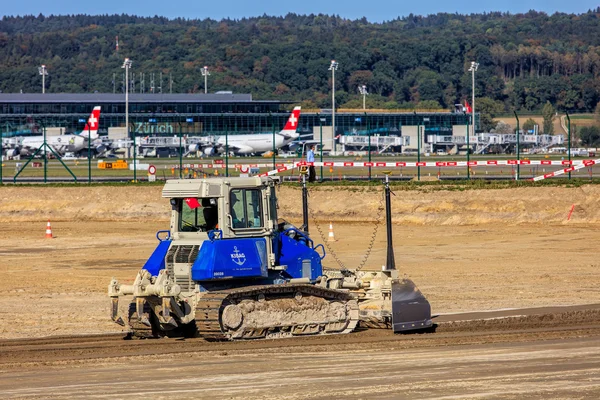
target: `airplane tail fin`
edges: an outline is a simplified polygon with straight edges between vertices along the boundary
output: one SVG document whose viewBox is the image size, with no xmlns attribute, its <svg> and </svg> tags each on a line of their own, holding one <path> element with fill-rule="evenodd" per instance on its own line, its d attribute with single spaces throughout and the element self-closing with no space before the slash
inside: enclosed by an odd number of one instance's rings
<svg viewBox="0 0 600 400">
<path fill-rule="evenodd" d="M 301 107 L 297 105 L 293 110 L 284 128 L 280 133 L 282 135 L 288 137 L 297 137 L 296 131 L 298 127 L 298 123 L 301 111 Z"/>
<path fill-rule="evenodd" d="M 466 99 L 465 104 L 465 112 L 468 113 L 472 113 L 472 107 L 470 106 L 468 101 Z"/>
<path fill-rule="evenodd" d="M 98 138 L 98 131 L 101 106 L 94 107 L 82 132 L 81 131 L 81 136 L 85 137 L 89 132 L 89 136 L 92 140 Z"/>
</svg>

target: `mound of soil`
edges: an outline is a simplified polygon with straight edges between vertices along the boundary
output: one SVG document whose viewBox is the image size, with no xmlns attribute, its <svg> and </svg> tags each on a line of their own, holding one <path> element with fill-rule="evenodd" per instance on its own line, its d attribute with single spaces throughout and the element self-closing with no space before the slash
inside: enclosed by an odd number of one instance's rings
<svg viewBox="0 0 600 400">
<path fill-rule="evenodd" d="M 489 190 L 433 190 L 425 188 L 397 191 L 392 200 L 394 223 L 413 225 L 473 225 L 496 223 L 511 224 L 549 224 L 566 223 L 568 213 L 574 203 L 575 207 L 570 223 L 600 223 L 600 186 L 588 185 L 576 188 L 554 187 L 535 187 Z M 161 197 L 161 186 L 121 187 L 117 186 L 95 187 L 41 187 L 4 187 L 0 193 L 0 219 L 7 221 L 37 221 L 50 218 L 54 221 L 167 221 L 169 217 L 168 201 Z M 310 189 L 310 209 L 313 218 L 320 221 L 338 221 L 355 222 L 376 220 L 384 205 L 381 187 L 349 187 L 315 186 Z M 283 186 L 279 193 L 280 216 L 293 220 L 301 220 L 301 188 Z"/>
</svg>

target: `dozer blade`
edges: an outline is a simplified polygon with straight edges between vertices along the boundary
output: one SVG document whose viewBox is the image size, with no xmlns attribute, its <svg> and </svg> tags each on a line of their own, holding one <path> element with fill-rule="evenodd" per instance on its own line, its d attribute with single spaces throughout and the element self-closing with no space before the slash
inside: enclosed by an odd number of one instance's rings
<svg viewBox="0 0 600 400">
<path fill-rule="evenodd" d="M 431 308 L 430 304 L 413 282 L 410 279 L 392 280 L 392 325 L 394 333 L 424 329 L 430 328 L 433 324 L 431 318 Z"/>
</svg>

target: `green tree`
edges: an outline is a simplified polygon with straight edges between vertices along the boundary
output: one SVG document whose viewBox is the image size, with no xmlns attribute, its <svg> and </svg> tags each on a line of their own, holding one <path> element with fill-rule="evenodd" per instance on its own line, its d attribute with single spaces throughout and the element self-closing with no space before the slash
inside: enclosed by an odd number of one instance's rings
<svg viewBox="0 0 600 400">
<path fill-rule="evenodd" d="M 477 99 L 476 100 L 476 107 L 475 112 L 479 114 L 479 129 L 484 132 L 489 132 L 496 127 L 497 123 L 494 119 L 497 115 L 502 113 L 505 111 L 503 103 L 492 99 L 487 97 L 482 97 Z"/>
<path fill-rule="evenodd" d="M 428 110 L 438 110 L 442 109 L 442 107 L 438 101 L 434 100 L 422 100 L 415 106 L 419 109 Z"/>
<path fill-rule="evenodd" d="M 523 124 L 522 129 L 526 132 L 532 130 L 534 130 L 536 123 L 532 118 L 528 118 Z"/>
<path fill-rule="evenodd" d="M 588 147 L 600 147 L 600 127 L 596 126 L 584 126 L 579 131 L 579 137 L 582 145 Z"/>
<path fill-rule="evenodd" d="M 510 134 L 514 133 L 514 128 L 508 124 L 503 121 L 499 121 L 494 129 L 495 134 L 496 133 L 505 134 Z"/>
<path fill-rule="evenodd" d="M 113 73 L 118 93 L 123 91 L 121 65 L 125 56 L 135 61 L 136 93 L 140 91 L 139 73 L 146 75 L 146 92 L 150 74 L 172 74 L 175 93 L 196 93 L 204 88 L 198 71 L 204 64 L 211 67 L 211 90 L 233 90 L 238 93 L 252 93 L 256 100 L 310 101 L 323 108 L 330 97 L 331 73 L 326 69 L 333 57 L 341 64 L 336 74 L 336 90 L 340 91 L 340 104 L 356 100 L 357 86 L 365 84 L 371 94 L 368 100 L 374 106 L 412 109 L 419 101 L 437 101 L 447 109 L 471 96 L 472 75 L 467 71 L 470 60 L 476 60 L 481 64 L 475 76 L 475 95 L 505 103 L 508 109 L 539 111 L 548 102 L 560 110 L 587 112 L 594 110 L 600 99 L 600 26 L 597 8 L 580 14 L 529 12 L 524 14 L 492 13 L 466 15 L 442 13 L 420 16 L 411 15 L 381 23 L 370 23 L 365 18 L 354 20 L 321 14 L 250 17 L 236 20 L 189 19 L 124 15 L 5 16 L 0 19 L 0 91 L 33 93 L 40 91 L 39 65 L 46 64 L 50 73 L 46 82 L 47 92 L 113 92 Z M 482 128 L 490 128 L 488 115 L 482 115 Z M 113 39 L 117 34 L 121 38 L 118 54 Z"/>
<path fill-rule="evenodd" d="M 596 105 L 594 113 L 594 117 L 596 121 L 596 122 L 600 123 L 600 102 Z"/>
<path fill-rule="evenodd" d="M 543 123 L 543 130 L 544 134 L 550 135 L 554 134 L 554 126 L 553 122 L 555 118 L 556 110 L 548 100 L 542 109 Z"/>
</svg>

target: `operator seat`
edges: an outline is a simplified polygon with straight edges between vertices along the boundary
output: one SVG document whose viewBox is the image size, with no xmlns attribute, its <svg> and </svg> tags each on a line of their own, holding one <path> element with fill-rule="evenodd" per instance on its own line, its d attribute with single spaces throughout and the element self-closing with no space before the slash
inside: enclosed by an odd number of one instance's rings
<svg viewBox="0 0 600 400">
<path fill-rule="evenodd" d="M 216 229 L 218 224 L 218 209 L 216 204 L 211 204 L 211 199 L 206 198 L 202 200 L 203 214 L 206 224 L 206 232 Z"/>
</svg>

